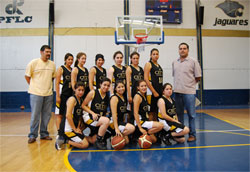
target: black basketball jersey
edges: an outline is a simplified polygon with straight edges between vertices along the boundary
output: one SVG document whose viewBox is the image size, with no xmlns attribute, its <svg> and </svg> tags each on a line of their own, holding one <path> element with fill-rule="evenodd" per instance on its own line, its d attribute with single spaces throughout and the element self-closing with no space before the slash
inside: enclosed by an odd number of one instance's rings
<svg viewBox="0 0 250 172">
<path fill-rule="evenodd" d="M 114 94 L 111 98 L 115 96 L 118 98 L 117 111 L 117 119 L 118 123 L 124 122 L 124 116 L 127 112 L 127 104 L 126 100 L 121 98 L 121 97 L 116 94 Z M 111 113 L 112 115 L 112 111 L 111 109 Z"/>
<path fill-rule="evenodd" d="M 126 67 L 124 66 L 122 66 L 122 69 L 118 68 L 118 67 L 114 65 L 112 66 L 114 69 L 114 74 L 113 72 L 114 80 L 113 82 L 115 82 L 119 80 L 123 81 L 126 86 Z"/>
<path fill-rule="evenodd" d="M 96 89 L 98 90 L 95 90 L 95 94 L 93 100 L 92 98 L 91 106 L 92 107 L 90 107 L 93 112 L 100 115 L 101 116 L 105 116 L 107 112 L 107 109 L 109 105 L 109 95 L 108 97 L 107 93 L 105 97 L 102 97 L 100 93 L 100 89 Z"/>
<path fill-rule="evenodd" d="M 150 62 L 152 67 L 150 72 L 151 78 L 151 83 L 153 87 L 157 92 L 160 95 L 162 95 L 163 79 L 163 71 L 160 65 L 158 63 L 158 66 L 156 65 L 150 60 L 149 62 Z"/>
<path fill-rule="evenodd" d="M 141 116 L 141 120 L 144 121 L 148 121 L 149 120 L 148 117 L 148 104 L 147 99 L 142 96 L 138 91 L 136 94 L 140 95 L 142 99 L 142 102 L 140 103 L 139 110 L 139 115 Z"/>
<path fill-rule="evenodd" d="M 173 118 L 174 118 L 175 115 L 177 115 L 176 110 L 175 102 L 172 98 L 172 104 L 166 97 L 162 96 L 163 99 L 165 103 L 165 108 L 167 115 Z M 160 113 L 158 113 L 159 117 L 163 119 Z"/>
<path fill-rule="evenodd" d="M 78 101 L 75 95 L 72 97 L 74 97 L 77 103 L 76 104 L 73 111 L 73 121 L 75 126 L 77 127 L 79 122 L 80 118 L 82 118 L 82 114 L 83 110 L 81 106 L 81 105 L 83 101 L 82 97 L 81 99 L 80 97 L 80 102 Z"/>
<path fill-rule="evenodd" d="M 100 88 L 100 84 L 104 77 L 105 79 L 106 75 L 106 70 L 104 67 L 102 72 L 97 66 L 94 66 L 96 70 L 96 72 L 95 81 L 96 81 L 94 85 L 96 86 L 96 89 Z"/>
<path fill-rule="evenodd" d="M 89 74 L 87 68 L 83 68 L 86 70 L 84 71 L 78 66 L 77 65 L 78 71 L 77 78 L 77 82 L 80 81 L 84 83 L 85 91 L 88 86 L 89 88 L 89 80 L 88 76 Z"/>
<path fill-rule="evenodd" d="M 62 75 L 63 77 L 62 87 L 61 94 L 67 96 L 71 96 L 73 92 L 71 85 L 71 70 L 67 69 L 64 65 L 60 66 L 62 67 L 63 71 Z"/>
<path fill-rule="evenodd" d="M 137 83 L 139 80 L 143 80 L 144 78 L 144 73 L 143 69 L 139 66 L 139 71 L 134 67 L 131 65 L 130 66 L 132 71 L 131 76 L 131 86 L 132 98 L 133 98 L 137 91 Z"/>
</svg>

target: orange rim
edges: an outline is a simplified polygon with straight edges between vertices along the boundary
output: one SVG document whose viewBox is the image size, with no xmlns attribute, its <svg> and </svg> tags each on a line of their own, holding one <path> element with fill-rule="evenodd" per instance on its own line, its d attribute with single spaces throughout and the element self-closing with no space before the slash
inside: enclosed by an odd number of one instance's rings
<svg viewBox="0 0 250 172">
<path fill-rule="evenodd" d="M 146 42 L 146 41 L 148 37 L 148 35 L 144 33 L 139 33 L 134 36 L 137 40 L 137 44 L 142 44 L 140 43 Z"/>
</svg>

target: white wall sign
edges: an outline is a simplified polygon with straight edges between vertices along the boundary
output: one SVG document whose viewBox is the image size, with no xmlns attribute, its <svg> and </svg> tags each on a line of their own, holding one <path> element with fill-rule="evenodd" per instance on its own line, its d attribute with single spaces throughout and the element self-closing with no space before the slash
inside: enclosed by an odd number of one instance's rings
<svg viewBox="0 0 250 172">
<path fill-rule="evenodd" d="M 217 17 L 216 16 L 215 21 L 213 26 L 220 25 L 222 26 L 231 25 L 248 26 L 248 19 L 245 18 L 247 17 L 243 17 L 243 13 L 247 10 L 242 4 L 236 1 L 226 0 L 223 2 L 218 4 L 216 7 L 217 8 L 223 11 L 226 16 L 230 18 L 222 17 Z"/>
</svg>

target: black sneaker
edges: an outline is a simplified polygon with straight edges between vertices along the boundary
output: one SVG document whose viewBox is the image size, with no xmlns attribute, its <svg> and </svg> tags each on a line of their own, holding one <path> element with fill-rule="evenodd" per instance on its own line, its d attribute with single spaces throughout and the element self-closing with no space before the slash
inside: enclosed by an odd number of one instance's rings
<svg viewBox="0 0 250 172">
<path fill-rule="evenodd" d="M 161 140 L 162 140 L 164 144 L 169 146 L 173 144 L 170 142 L 170 138 L 172 138 L 171 134 L 169 133 L 162 133 L 161 136 Z"/>
<path fill-rule="evenodd" d="M 163 136 L 162 139 L 163 143 L 168 146 L 172 145 L 172 144 L 169 139 L 169 137 L 165 136 Z"/>
<path fill-rule="evenodd" d="M 107 149 L 105 142 L 102 140 L 96 140 L 95 145 L 98 149 L 105 150 Z"/>
</svg>

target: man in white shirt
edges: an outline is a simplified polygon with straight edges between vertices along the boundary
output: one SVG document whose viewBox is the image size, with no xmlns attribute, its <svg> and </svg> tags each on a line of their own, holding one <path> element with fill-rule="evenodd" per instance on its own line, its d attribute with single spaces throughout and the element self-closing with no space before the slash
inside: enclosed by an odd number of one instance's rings
<svg viewBox="0 0 250 172">
<path fill-rule="evenodd" d="M 196 84 L 200 81 L 201 77 L 201 68 L 197 60 L 194 59 L 188 56 L 189 50 L 189 45 L 185 43 L 181 43 L 179 46 L 179 53 L 180 57 L 172 63 L 172 74 L 174 78 L 174 89 L 177 115 L 179 120 L 183 125 L 184 123 L 184 107 L 186 108 L 189 120 L 189 125 L 190 131 L 188 140 L 189 142 L 197 140 L 196 139 L 195 123 L 196 111 L 195 106 Z"/>
</svg>

